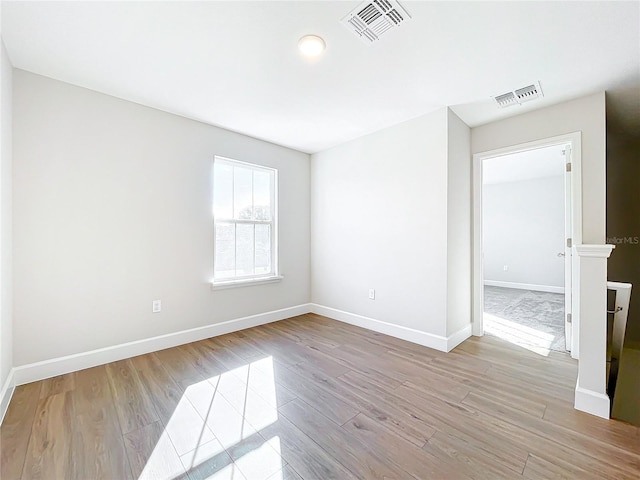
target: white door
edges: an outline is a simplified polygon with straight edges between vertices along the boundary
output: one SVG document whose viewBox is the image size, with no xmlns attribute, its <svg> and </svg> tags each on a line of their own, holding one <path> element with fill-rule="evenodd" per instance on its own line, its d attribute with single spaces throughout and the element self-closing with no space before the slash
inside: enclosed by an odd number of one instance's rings
<svg viewBox="0 0 640 480">
<path fill-rule="evenodd" d="M 573 227 L 572 218 L 571 165 L 571 146 L 567 145 L 564 150 L 565 162 L 566 166 L 565 171 L 565 241 L 564 252 L 560 255 L 564 254 L 564 265 L 565 269 L 564 282 L 565 308 L 565 346 L 566 350 L 570 351 L 572 342 L 572 241 L 572 235 Z"/>
</svg>

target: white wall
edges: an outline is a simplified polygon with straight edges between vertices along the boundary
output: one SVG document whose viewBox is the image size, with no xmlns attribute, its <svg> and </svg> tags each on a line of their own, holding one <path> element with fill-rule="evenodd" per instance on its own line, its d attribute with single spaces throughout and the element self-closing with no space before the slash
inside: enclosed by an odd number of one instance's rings
<svg viewBox="0 0 640 480">
<path fill-rule="evenodd" d="M 312 273 L 312 303 L 392 325 L 383 331 L 438 348 L 447 348 L 441 342 L 448 336 L 470 325 L 470 177 L 469 128 L 448 109 L 444 108 L 435 112 L 313 155 L 311 163 Z M 367 293 L 371 287 L 376 290 L 376 300 L 370 300 Z"/>
<path fill-rule="evenodd" d="M 471 146 L 473 154 L 579 131 L 582 132 L 582 191 L 583 201 L 582 222 L 583 244 L 603 244 L 605 240 L 605 209 L 606 205 L 605 190 L 605 134 L 605 93 L 602 92 L 477 127 L 471 130 Z"/>
<path fill-rule="evenodd" d="M 5 384 L 13 364 L 13 324 L 12 301 L 12 75 L 12 66 L 10 62 L 3 42 L 0 42 L 0 163 L 0 392 Z M 6 399 L 0 398 L 0 403 Z M 0 408 L 0 418 L 3 413 Z"/>
<path fill-rule="evenodd" d="M 15 362 L 17 366 L 307 303 L 310 295 L 309 250 L 309 155 L 33 74 L 18 70 L 14 71 L 14 272 Z M 212 261 L 211 168 L 214 154 L 280 169 L 280 265 L 284 280 L 280 283 L 216 291 L 209 289 L 213 271 Z M 160 298 L 164 306 L 160 314 L 151 314 L 151 301 Z"/>
<path fill-rule="evenodd" d="M 446 128 L 447 108 L 360 138 L 311 156 L 311 174 L 312 302 L 321 305 L 441 336 L 446 335 L 447 211 L 447 133 Z M 376 288 L 376 300 L 367 299 L 369 288 Z"/>
<path fill-rule="evenodd" d="M 469 325 L 471 317 L 471 287 L 472 283 L 471 266 L 471 218 L 472 214 L 471 205 L 471 169 L 472 163 L 470 151 L 470 128 L 450 110 L 448 110 L 447 137 L 448 156 L 447 227 L 447 335 L 452 335 Z"/>
<path fill-rule="evenodd" d="M 564 287 L 564 259 L 556 255 L 560 252 L 564 252 L 564 176 L 556 176 L 527 180 L 483 185 L 483 224 L 484 280 L 559 287 Z M 504 265 L 508 265 L 508 271 L 503 270 Z"/>
</svg>

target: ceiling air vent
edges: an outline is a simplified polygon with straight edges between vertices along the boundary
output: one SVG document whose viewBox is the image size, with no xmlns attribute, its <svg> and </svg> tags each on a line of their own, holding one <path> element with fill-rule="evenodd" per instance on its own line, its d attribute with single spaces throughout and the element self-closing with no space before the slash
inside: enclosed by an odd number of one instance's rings
<svg viewBox="0 0 640 480">
<path fill-rule="evenodd" d="M 396 0 L 374 0 L 364 2 L 343 18 L 341 22 L 367 44 L 371 44 L 378 41 L 380 37 L 402 24 L 411 18 L 404 8 Z"/>
<path fill-rule="evenodd" d="M 513 105 L 520 104 L 543 97 L 543 93 L 540 86 L 539 82 L 535 82 L 535 83 L 525 87 L 498 95 L 493 97 L 496 104 L 501 108 L 505 108 Z"/>
</svg>

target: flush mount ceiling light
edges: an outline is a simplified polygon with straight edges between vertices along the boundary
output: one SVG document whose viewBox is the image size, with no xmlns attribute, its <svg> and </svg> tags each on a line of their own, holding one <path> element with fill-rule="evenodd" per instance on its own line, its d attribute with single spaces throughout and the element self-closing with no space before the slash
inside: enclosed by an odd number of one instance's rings
<svg viewBox="0 0 640 480">
<path fill-rule="evenodd" d="M 320 37 L 315 35 L 308 35 L 301 37 L 298 43 L 298 47 L 304 56 L 309 57 L 314 57 L 318 56 L 323 52 L 326 47 L 324 40 Z"/>
</svg>

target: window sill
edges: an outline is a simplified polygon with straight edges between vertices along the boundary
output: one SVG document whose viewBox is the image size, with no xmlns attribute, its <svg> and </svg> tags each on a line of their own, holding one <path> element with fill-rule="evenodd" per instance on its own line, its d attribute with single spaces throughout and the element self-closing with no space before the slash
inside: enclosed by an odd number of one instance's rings
<svg viewBox="0 0 640 480">
<path fill-rule="evenodd" d="M 215 282 L 211 282 L 211 290 L 221 290 L 225 289 L 249 286 L 260 285 L 279 282 L 284 278 L 282 275 L 268 277 L 238 280 Z"/>
</svg>

